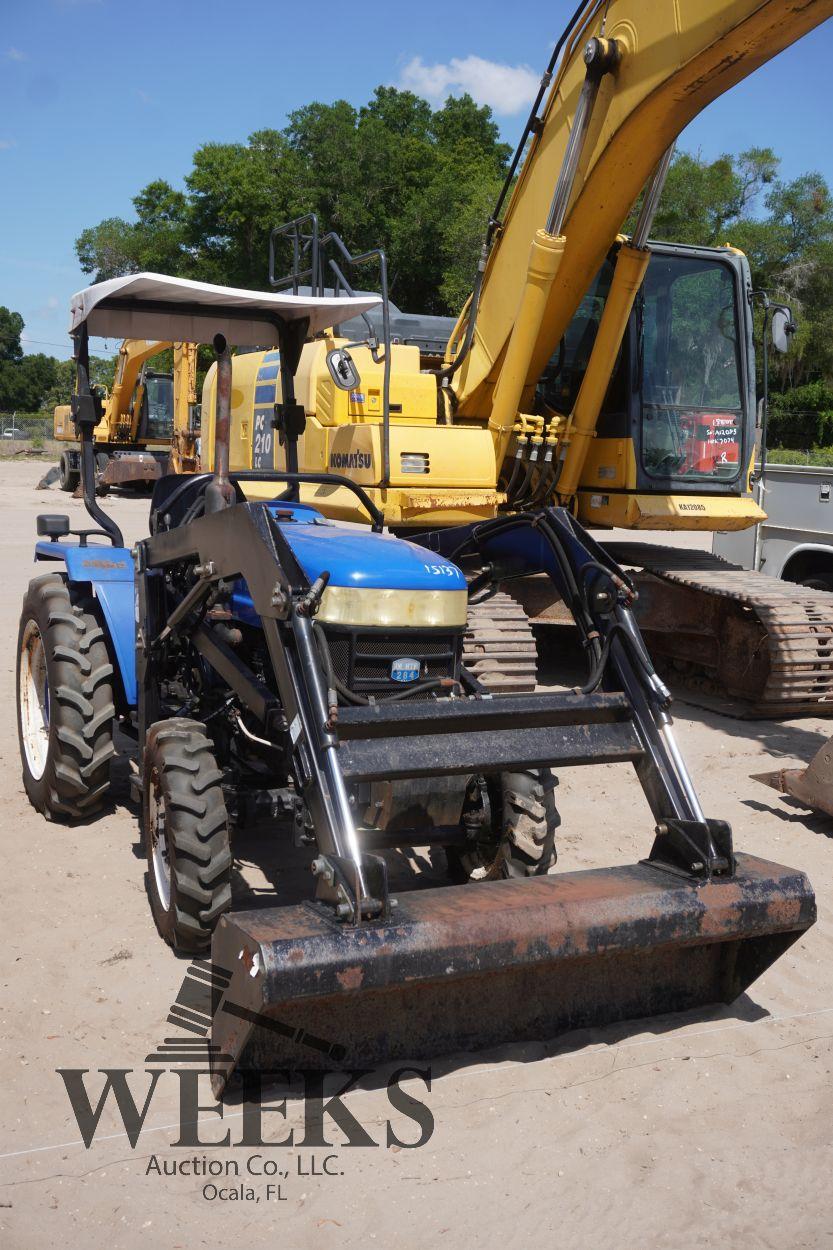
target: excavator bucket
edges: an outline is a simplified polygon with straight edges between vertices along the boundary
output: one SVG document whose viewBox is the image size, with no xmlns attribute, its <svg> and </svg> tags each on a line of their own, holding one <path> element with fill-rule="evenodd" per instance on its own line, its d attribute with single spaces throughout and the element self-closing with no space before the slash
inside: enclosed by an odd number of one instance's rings
<svg viewBox="0 0 833 1250">
<path fill-rule="evenodd" d="M 698 883 L 648 863 L 400 894 L 390 922 L 345 928 L 310 904 L 224 916 L 214 936 L 212 955 L 217 985 L 212 1029 L 213 1085 L 218 1097 L 235 1068 L 263 1073 L 308 1069 L 366 1069 L 397 1059 L 416 1061 L 505 1042 L 549 1038 L 572 1029 L 733 1001 L 815 921 L 815 898 L 805 875 L 748 855 L 737 856 L 735 876 Z"/>
<path fill-rule="evenodd" d="M 806 769 L 782 769 L 768 773 L 752 775 L 752 779 L 772 787 L 780 793 L 792 796 L 810 809 L 833 816 L 833 737 L 820 748 Z"/>
</svg>

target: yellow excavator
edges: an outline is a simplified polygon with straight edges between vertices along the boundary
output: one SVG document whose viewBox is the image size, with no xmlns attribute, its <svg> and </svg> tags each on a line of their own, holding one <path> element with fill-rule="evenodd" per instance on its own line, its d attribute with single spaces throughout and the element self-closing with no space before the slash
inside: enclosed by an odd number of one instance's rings
<svg viewBox="0 0 833 1250">
<path fill-rule="evenodd" d="M 719 530 L 747 528 L 763 517 L 754 486 L 756 418 L 752 288 L 747 261 L 738 251 L 648 243 L 650 231 L 677 135 L 703 107 L 833 13 L 832 0 L 697 0 L 613 0 L 582 4 L 553 52 L 487 232 L 474 285 L 437 366 L 418 341 L 398 332 L 389 310 L 385 256 L 379 251 L 352 257 L 341 240 L 308 215 L 273 231 L 269 280 L 276 289 L 351 292 L 358 265 L 379 263 L 383 301 L 381 317 L 337 327 L 300 350 L 293 403 L 276 402 L 280 363 L 275 351 L 238 357 L 234 361 L 232 468 L 292 468 L 295 446 L 301 470 L 338 470 L 366 490 L 393 530 L 418 535 L 440 554 L 452 555 L 479 522 L 551 503 L 568 505 L 585 525 L 643 530 Z M 619 562 L 638 570 L 640 623 L 655 657 L 704 696 L 730 696 L 755 716 L 828 712 L 833 685 L 833 596 L 740 570 L 704 552 L 634 542 L 605 544 Z M 470 621 L 468 662 L 481 655 L 481 673 L 498 689 L 526 689 L 534 681 L 535 651 L 530 621 L 558 620 L 558 606 L 541 578 L 513 579 L 507 568 L 500 595 Z M 361 521 L 361 511 L 347 488 L 308 484 L 302 496 L 334 519 Z M 641 194 L 641 209 L 631 238 L 619 231 Z M 214 413 L 214 373 L 206 378 L 202 411 Z M 290 275 L 278 275 L 278 259 L 287 244 L 295 260 Z M 769 309 L 784 329 L 788 311 Z"/>
<path fill-rule="evenodd" d="M 197 447 L 199 431 L 196 385 L 197 347 L 189 343 L 125 339 L 120 347 L 112 386 L 102 402 L 102 416 L 94 431 L 97 491 L 104 495 L 111 485 L 154 481 L 166 471 L 192 472 L 199 468 Z M 54 438 L 65 445 L 60 458 L 60 487 L 68 493 L 77 489 L 80 477 L 80 445 L 68 405 L 60 405 L 54 410 Z M 165 350 L 173 348 L 173 373 L 150 368 L 148 363 Z"/>
</svg>

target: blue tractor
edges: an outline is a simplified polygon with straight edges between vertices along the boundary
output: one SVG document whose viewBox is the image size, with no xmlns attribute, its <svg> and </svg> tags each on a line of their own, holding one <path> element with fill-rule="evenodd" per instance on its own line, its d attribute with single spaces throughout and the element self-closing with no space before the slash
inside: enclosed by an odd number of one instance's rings
<svg viewBox="0 0 833 1250">
<path fill-rule="evenodd" d="M 107 802 L 116 726 L 133 742 L 150 905 L 159 933 L 179 952 L 212 952 L 214 1085 L 220 1091 L 233 1067 L 359 1066 L 403 1055 L 425 1055 L 735 997 L 814 921 L 814 897 L 804 875 L 734 851 L 728 824 L 704 815 L 672 734 L 668 693 L 651 664 L 633 617 L 629 579 L 566 511 L 548 508 L 405 541 L 385 532 L 384 518 L 358 485 L 338 475 L 298 473 L 297 446 L 306 418 L 293 387 L 303 342 L 379 302 L 374 298 L 264 295 L 141 273 L 96 285 L 74 297 L 72 311 L 77 380 L 72 412 L 80 435 L 84 499 L 94 527 L 72 531 L 66 516 L 40 516 L 35 556 L 45 571 L 31 582 L 24 601 L 18 647 L 19 730 L 24 783 L 32 804 L 53 821 L 89 821 Z M 213 343 L 217 362 L 214 471 L 156 482 L 146 536 L 131 549 L 95 497 L 94 429 L 100 413 L 88 379 L 88 336 L 97 334 Z M 589 661 L 584 684 L 547 693 L 493 694 L 462 661 L 467 612 L 518 571 L 549 574 L 571 613 Z M 555 873 L 555 768 L 602 762 L 632 763 L 653 816 L 652 844 L 644 862 L 621 868 Z M 274 424 L 285 449 L 285 470 L 229 474 L 232 343 L 278 350 L 281 388 Z M 310 899 L 255 912 L 234 911 L 232 831 L 255 816 L 308 855 Z M 386 850 L 423 845 L 443 847 L 452 883 L 438 888 L 391 892 Z M 330 522 L 299 496 L 306 483 L 352 489 L 368 510 L 367 529 Z"/>
</svg>

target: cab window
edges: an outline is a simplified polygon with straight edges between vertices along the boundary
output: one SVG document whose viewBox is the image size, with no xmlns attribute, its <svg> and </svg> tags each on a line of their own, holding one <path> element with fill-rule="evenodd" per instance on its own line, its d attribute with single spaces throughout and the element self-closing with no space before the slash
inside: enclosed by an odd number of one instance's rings
<svg viewBox="0 0 833 1250">
<path fill-rule="evenodd" d="M 731 480 L 740 470 L 742 431 L 741 374 L 735 301 L 736 289 L 731 269 L 721 262 L 703 258 L 653 257 L 637 305 L 639 373 L 641 383 L 642 451 L 643 466 L 648 475 L 666 478 Z"/>
</svg>

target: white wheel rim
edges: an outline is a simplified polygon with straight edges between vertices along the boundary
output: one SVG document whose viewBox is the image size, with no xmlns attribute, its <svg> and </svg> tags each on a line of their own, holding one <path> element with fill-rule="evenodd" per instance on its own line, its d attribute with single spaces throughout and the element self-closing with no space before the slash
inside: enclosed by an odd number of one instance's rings
<svg viewBox="0 0 833 1250">
<path fill-rule="evenodd" d="M 165 911 L 170 911 L 170 866 L 165 827 L 165 807 L 158 776 L 155 770 L 150 779 L 148 799 L 148 821 L 151 840 L 153 870 L 157 893 Z"/>
<path fill-rule="evenodd" d="M 39 627 L 34 620 L 28 620 L 25 626 L 21 646 L 18 695 L 21 735 L 26 765 L 33 779 L 40 780 L 47 766 L 49 747 L 50 719 L 50 697 L 44 644 Z"/>
</svg>

